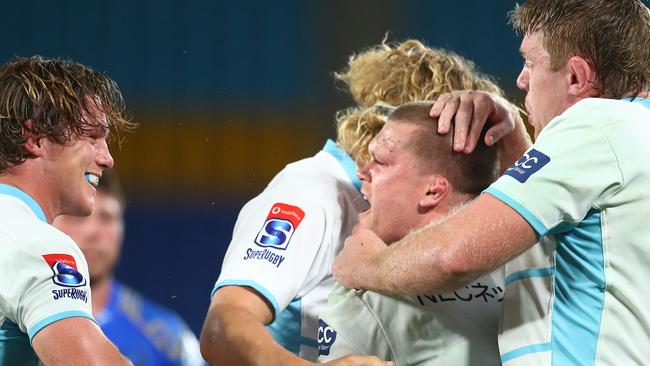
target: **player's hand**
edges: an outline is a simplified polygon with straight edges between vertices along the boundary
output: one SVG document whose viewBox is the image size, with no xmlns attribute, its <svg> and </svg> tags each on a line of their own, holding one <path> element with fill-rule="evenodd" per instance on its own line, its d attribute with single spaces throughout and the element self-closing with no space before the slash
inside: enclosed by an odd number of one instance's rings
<svg viewBox="0 0 650 366">
<path fill-rule="evenodd" d="M 364 356 L 348 355 L 341 358 L 326 363 L 323 365 L 336 366 L 394 366 L 394 363 L 389 361 L 383 361 L 378 358 L 374 356 Z"/>
<path fill-rule="evenodd" d="M 455 92 L 442 94 L 434 104 L 430 112 L 430 116 L 438 119 L 438 133 L 445 134 L 449 132 L 453 122 L 454 127 L 453 136 L 453 149 L 458 152 L 471 153 L 477 144 L 485 125 L 490 126 L 485 135 L 485 144 L 491 146 L 503 137 L 513 131 L 515 126 L 514 110 L 506 100 L 498 96 L 480 91 L 459 91 Z"/>
<path fill-rule="evenodd" d="M 337 281 L 347 288 L 354 289 L 369 289 L 373 279 L 374 281 L 372 270 L 377 267 L 375 264 L 379 256 L 387 247 L 385 243 L 373 232 L 367 229 L 359 228 L 355 228 L 352 235 L 345 240 L 344 247 L 335 260 L 333 264 L 333 274 Z"/>
</svg>

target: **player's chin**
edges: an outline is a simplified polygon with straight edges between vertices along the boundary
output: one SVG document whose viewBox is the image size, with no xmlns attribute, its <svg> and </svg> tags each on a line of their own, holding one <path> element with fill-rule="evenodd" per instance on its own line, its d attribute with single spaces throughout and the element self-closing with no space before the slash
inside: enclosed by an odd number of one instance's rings
<svg viewBox="0 0 650 366">
<path fill-rule="evenodd" d="M 367 210 L 360 213 L 359 212 L 358 219 L 358 224 L 357 224 L 359 228 L 370 229 L 371 227 L 371 220 L 370 209 Z"/>
</svg>

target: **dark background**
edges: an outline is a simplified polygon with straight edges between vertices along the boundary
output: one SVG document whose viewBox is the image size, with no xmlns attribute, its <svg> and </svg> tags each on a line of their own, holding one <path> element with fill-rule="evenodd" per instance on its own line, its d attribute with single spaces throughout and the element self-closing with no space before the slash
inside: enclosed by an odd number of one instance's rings
<svg viewBox="0 0 650 366">
<path fill-rule="evenodd" d="M 131 0 L 97 1 L 19 1 L 3 3 L 3 28 L 0 34 L 0 63 L 17 56 L 67 57 L 110 75 L 121 86 L 132 116 L 141 126 L 120 146 L 111 146 L 128 197 L 126 241 L 117 277 L 158 302 L 178 311 L 195 331 L 199 332 L 239 208 L 259 191 L 287 163 L 316 153 L 328 137 L 334 137 L 334 112 L 352 104 L 352 99 L 334 83 L 332 73 L 342 68 L 350 55 L 380 42 L 386 34 L 394 42 L 416 37 L 430 46 L 448 48 L 476 62 L 481 71 L 493 75 L 513 100 L 521 100 L 523 94 L 515 89 L 515 80 L 522 62 L 518 52 L 519 38 L 508 24 L 506 15 L 515 1 L 365 1 L 337 0 L 213 1 Z"/>
</svg>

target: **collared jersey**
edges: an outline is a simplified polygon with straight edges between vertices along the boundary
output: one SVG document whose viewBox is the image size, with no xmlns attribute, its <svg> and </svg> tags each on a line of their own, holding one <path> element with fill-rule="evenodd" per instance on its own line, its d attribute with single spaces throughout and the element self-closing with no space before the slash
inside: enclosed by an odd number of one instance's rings
<svg viewBox="0 0 650 366">
<path fill-rule="evenodd" d="M 22 191 L 12 186 L 0 184 L 0 365 L 38 365 L 38 359 L 31 346 L 32 339 L 40 330 L 61 319 L 72 317 L 85 317 L 92 320 L 91 309 L 91 297 L 87 265 L 84 256 L 71 238 L 47 223 L 44 212 L 35 200 Z"/>
<path fill-rule="evenodd" d="M 506 291 L 502 332 L 499 339 L 501 357 L 504 365 L 647 365 L 650 360 L 650 291 L 644 291 L 644 283 L 650 276 L 650 147 L 647 138 L 650 134 L 650 112 L 647 100 L 636 100 L 642 103 L 595 98 L 582 100 L 551 121 L 542 131 L 534 145 L 486 191 L 516 210 L 527 221 L 542 240 L 506 266 Z"/>
<path fill-rule="evenodd" d="M 481 366 L 500 365 L 497 337 L 501 306 L 504 293 L 503 270 L 497 270 L 454 292 L 425 295 L 392 297 L 368 291 L 347 290 L 338 284 L 329 298 L 326 311 L 322 313 L 318 336 L 320 357 L 318 362 L 327 362 L 348 354 L 373 355 L 383 360 L 394 361 L 397 366 L 472 365 Z"/>
<path fill-rule="evenodd" d="M 109 300 L 104 310 L 96 316 L 97 321 L 105 334 L 118 348 L 129 359 L 137 366 L 197 366 L 205 364 L 200 354 L 198 341 L 196 337 L 182 319 L 175 313 L 145 298 L 138 293 L 114 280 L 111 287 Z"/>
<path fill-rule="evenodd" d="M 331 273 L 331 266 L 345 239 L 350 233 L 359 213 L 366 205 L 359 191 L 360 183 L 356 177 L 356 166 L 353 160 L 330 139 L 323 150 L 312 157 L 288 165 L 273 179 L 265 190 L 242 208 L 233 232 L 233 237 L 223 262 L 222 270 L 213 292 L 221 287 L 233 285 L 252 287 L 273 306 L 274 322 L 268 327 L 277 342 L 289 350 L 309 360 L 317 359 L 317 343 L 318 315 L 325 307 L 327 297 L 334 283 Z"/>
</svg>

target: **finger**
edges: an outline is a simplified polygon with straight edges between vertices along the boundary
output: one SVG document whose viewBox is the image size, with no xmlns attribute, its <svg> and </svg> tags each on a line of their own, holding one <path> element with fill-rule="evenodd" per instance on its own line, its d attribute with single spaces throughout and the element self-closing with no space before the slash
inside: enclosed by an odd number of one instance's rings
<svg viewBox="0 0 650 366">
<path fill-rule="evenodd" d="M 432 118 L 436 118 L 439 117 L 443 110 L 445 105 L 452 95 L 449 93 L 444 93 L 446 94 L 441 94 L 436 101 L 430 111 L 429 114 Z"/>
<path fill-rule="evenodd" d="M 459 107 L 460 101 L 459 97 L 454 97 L 448 100 L 438 118 L 438 133 L 445 134 L 450 131 L 453 119 Z"/>
<path fill-rule="evenodd" d="M 488 129 L 485 136 L 485 144 L 488 146 L 492 146 L 497 142 L 501 140 L 508 132 L 500 125 L 495 125 Z"/>
<path fill-rule="evenodd" d="M 445 119 L 442 115 L 445 109 L 449 108 L 449 104 L 452 99 L 452 94 L 442 94 L 434 104 L 430 112 L 430 116 L 433 118 L 438 118 L 438 133 L 444 134 L 448 132 L 452 123 L 450 118 Z"/>
<path fill-rule="evenodd" d="M 488 123 L 488 119 L 493 109 L 492 102 L 484 98 L 483 95 L 479 94 L 477 99 L 474 100 L 473 107 L 473 118 L 472 122 L 463 151 L 469 153 L 473 152 L 479 140 L 484 127 Z"/>
<path fill-rule="evenodd" d="M 460 97 L 460 101 L 454 120 L 454 126 L 453 147 L 455 151 L 462 151 L 466 144 L 468 134 L 473 123 L 474 107 L 473 108 L 474 102 L 471 94 L 465 94 Z"/>
</svg>

